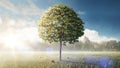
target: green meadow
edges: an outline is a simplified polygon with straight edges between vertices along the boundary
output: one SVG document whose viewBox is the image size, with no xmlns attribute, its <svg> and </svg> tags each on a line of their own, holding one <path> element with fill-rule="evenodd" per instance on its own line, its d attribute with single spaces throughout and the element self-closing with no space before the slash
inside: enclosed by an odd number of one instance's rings
<svg viewBox="0 0 120 68">
<path fill-rule="evenodd" d="M 63 52 L 62 55 L 62 60 L 60 63 L 59 58 L 59 52 L 49 52 L 51 53 L 45 52 L 1 52 L 0 59 L 0 68 L 111 68 L 109 67 L 114 68 L 120 68 L 120 53 L 118 52 Z"/>
</svg>

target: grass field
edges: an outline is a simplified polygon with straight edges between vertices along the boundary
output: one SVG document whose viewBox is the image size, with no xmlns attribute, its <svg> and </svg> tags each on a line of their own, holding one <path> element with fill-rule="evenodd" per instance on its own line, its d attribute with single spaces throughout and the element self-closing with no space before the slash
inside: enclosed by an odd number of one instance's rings
<svg viewBox="0 0 120 68">
<path fill-rule="evenodd" d="M 59 53 L 57 52 L 45 53 L 47 52 L 1 52 L 0 55 L 0 68 L 120 68 L 120 52 L 63 52 L 62 55 L 62 60 L 63 61 L 59 62 Z"/>
</svg>

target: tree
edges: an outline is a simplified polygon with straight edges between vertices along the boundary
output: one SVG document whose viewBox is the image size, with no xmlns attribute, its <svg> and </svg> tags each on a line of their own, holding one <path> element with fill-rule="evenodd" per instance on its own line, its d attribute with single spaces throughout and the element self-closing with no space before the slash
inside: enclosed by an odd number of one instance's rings
<svg viewBox="0 0 120 68">
<path fill-rule="evenodd" d="M 77 42 L 79 37 L 83 35 L 85 33 L 83 32 L 84 30 L 83 22 L 71 7 L 70 9 L 69 7 L 62 4 L 57 4 L 53 6 L 48 9 L 41 18 L 38 24 L 38 26 L 39 36 L 44 40 L 46 40 L 50 42 L 60 42 L 60 60 L 61 62 L 61 57 L 62 45 L 66 43 L 66 42 L 71 43 Z"/>
</svg>

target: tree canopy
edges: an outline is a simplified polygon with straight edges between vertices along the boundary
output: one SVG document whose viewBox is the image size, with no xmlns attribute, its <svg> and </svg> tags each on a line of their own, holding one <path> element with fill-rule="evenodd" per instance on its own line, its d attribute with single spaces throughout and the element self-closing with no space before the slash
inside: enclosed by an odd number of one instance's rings
<svg viewBox="0 0 120 68">
<path fill-rule="evenodd" d="M 55 5 L 49 8 L 43 15 L 39 21 L 38 26 L 39 36 L 44 40 L 46 40 L 50 42 L 57 42 L 61 40 L 61 41 L 66 42 L 73 43 L 77 41 L 79 37 L 83 35 L 84 34 L 83 30 L 84 31 L 83 21 L 79 18 L 78 14 L 71 8 L 65 5 L 61 4 L 56 4 L 58 5 Z"/>
</svg>

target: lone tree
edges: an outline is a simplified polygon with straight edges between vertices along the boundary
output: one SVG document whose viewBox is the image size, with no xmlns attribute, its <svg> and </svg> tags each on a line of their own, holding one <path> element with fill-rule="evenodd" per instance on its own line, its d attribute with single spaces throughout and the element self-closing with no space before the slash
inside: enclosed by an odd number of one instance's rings
<svg viewBox="0 0 120 68">
<path fill-rule="evenodd" d="M 44 40 L 46 40 L 50 42 L 60 42 L 60 62 L 61 60 L 61 54 L 63 42 L 65 44 L 66 42 L 70 43 L 70 44 L 78 41 L 78 38 L 84 34 L 83 30 L 84 31 L 83 21 L 79 18 L 79 17 L 77 13 L 75 13 L 75 11 L 71 8 L 62 4 L 58 4 L 56 5 L 55 5 L 49 8 L 48 11 L 46 11 L 40 20 L 38 24 L 38 26 L 39 36 Z"/>
</svg>

